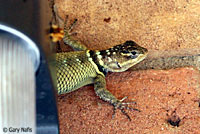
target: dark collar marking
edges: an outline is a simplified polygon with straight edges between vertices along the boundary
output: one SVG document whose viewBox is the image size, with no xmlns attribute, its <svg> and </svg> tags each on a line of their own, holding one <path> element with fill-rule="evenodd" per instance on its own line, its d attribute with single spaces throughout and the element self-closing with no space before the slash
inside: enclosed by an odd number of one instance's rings
<svg viewBox="0 0 200 134">
<path fill-rule="evenodd" d="M 97 59 L 97 56 L 95 52 L 91 50 L 89 52 L 90 56 L 95 64 L 96 64 L 100 72 L 101 72 L 106 76 L 108 72 L 107 69 L 106 69 L 102 66 L 100 65 Z"/>
</svg>

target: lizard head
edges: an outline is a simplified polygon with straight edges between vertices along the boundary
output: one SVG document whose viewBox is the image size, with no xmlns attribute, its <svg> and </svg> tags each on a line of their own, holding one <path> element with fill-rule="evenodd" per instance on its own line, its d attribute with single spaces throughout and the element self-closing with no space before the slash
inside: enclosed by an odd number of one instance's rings
<svg viewBox="0 0 200 134">
<path fill-rule="evenodd" d="M 100 51 L 101 54 L 100 65 L 104 67 L 104 69 L 105 69 L 112 72 L 122 72 L 126 70 L 143 60 L 147 55 L 148 51 L 147 49 L 140 46 L 135 43 L 136 42 L 130 41 L 126 41 L 125 43 L 118 45 L 115 46 L 109 49 Z"/>
</svg>

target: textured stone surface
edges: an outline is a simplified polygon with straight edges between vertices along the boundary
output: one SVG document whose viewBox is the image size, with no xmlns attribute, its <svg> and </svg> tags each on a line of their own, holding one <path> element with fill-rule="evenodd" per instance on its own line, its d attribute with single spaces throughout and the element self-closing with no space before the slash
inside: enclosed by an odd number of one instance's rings
<svg viewBox="0 0 200 134">
<path fill-rule="evenodd" d="M 92 86 L 86 86 L 74 92 L 64 95 L 58 96 L 58 102 L 60 125 L 60 130 L 61 134 L 74 133 L 158 133 L 166 134 L 171 133 L 199 133 L 200 123 L 200 109 L 197 102 L 198 98 L 198 93 L 200 89 L 200 79 L 199 72 L 192 68 L 180 68 L 168 70 L 152 70 L 132 72 L 114 73 L 110 74 L 107 78 L 107 87 L 119 100 L 125 96 L 129 96 L 128 101 L 136 101 L 138 104 L 132 106 L 141 110 L 143 112 L 127 111 L 132 118 L 131 122 L 118 110 L 114 119 L 112 119 L 113 110 L 112 106 L 98 98 L 95 94 Z M 62 25 L 61 18 L 68 14 L 71 22 L 75 18 L 79 19 L 74 31 L 78 35 L 73 37 L 86 45 L 91 49 L 105 49 L 128 40 L 133 40 L 142 46 L 154 50 L 176 50 L 192 48 L 198 48 L 200 45 L 200 0 L 184 1 L 177 1 L 173 0 L 165 1 L 137 0 L 59 0 L 55 0 L 56 13 L 60 18 L 60 25 Z M 170 121 L 179 124 L 178 128 L 169 124 Z M 61 50 L 65 50 L 69 48 L 63 45 Z"/>
<path fill-rule="evenodd" d="M 161 50 L 166 49 L 175 49 L 193 47 L 198 47 L 200 44 L 200 0 L 185 1 L 181 0 L 177 1 L 173 0 L 166 1 L 138 0 L 56 0 L 56 7 L 58 15 L 62 19 L 65 15 L 69 15 L 69 19 L 72 20 L 75 18 L 79 19 L 77 26 L 74 30 L 78 33 L 76 38 L 87 45 L 90 49 L 104 49 L 109 47 L 123 42 L 130 39 L 135 41 L 139 44 L 150 49 L 157 49 Z"/>
<path fill-rule="evenodd" d="M 92 86 L 86 86 L 74 92 L 64 95 L 60 95 L 58 98 L 58 102 L 60 125 L 60 130 L 61 134 L 74 133 L 93 133 L 97 132 L 102 133 L 198 133 L 200 126 L 200 110 L 198 106 L 198 93 L 200 81 L 199 72 L 192 68 L 183 68 L 179 69 L 174 69 L 166 71 L 160 71 L 150 70 L 146 71 L 115 73 L 110 74 L 107 78 L 107 87 L 116 97 L 120 99 L 127 95 L 128 97 L 127 101 L 135 101 L 138 103 L 130 105 L 141 110 L 141 112 L 126 110 L 133 120 L 129 121 L 118 109 L 114 119 L 112 119 L 113 107 L 107 103 L 102 101 L 96 96 Z M 180 119 L 179 127 L 172 126 L 167 120 L 173 120 L 174 116 Z"/>
</svg>

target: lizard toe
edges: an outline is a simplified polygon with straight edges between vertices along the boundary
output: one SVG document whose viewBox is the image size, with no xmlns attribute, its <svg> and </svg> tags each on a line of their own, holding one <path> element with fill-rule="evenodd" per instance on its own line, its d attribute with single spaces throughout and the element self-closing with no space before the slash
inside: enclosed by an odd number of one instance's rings
<svg viewBox="0 0 200 134">
<path fill-rule="evenodd" d="M 122 102 L 128 97 L 124 97 L 124 98 L 118 101 L 114 104 L 113 103 L 114 108 L 114 112 L 112 116 L 113 119 L 115 116 L 116 110 L 119 109 L 120 109 L 123 114 L 131 121 L 131 119 L 127 112 L 124 110 L 127 109 L 133 111 L 135 111 L 142 112 L 138 109 L 127 106 L 132 103 L 137 103 L 135 102 Z"/>
</svg>

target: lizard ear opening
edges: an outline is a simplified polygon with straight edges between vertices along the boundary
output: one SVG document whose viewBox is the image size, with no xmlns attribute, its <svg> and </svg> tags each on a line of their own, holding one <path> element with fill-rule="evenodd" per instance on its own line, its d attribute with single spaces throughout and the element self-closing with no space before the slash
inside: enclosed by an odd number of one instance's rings
<svg viewBox="0 0 200 134">
<path fill-rule="evenodd" d="M 117 62 L 112 62 L 107 65 L 108 66 L 108 70 L 112 71 L 113 70 L 122 68 L 121 67 L 121 65 Z"/>
</svg>

